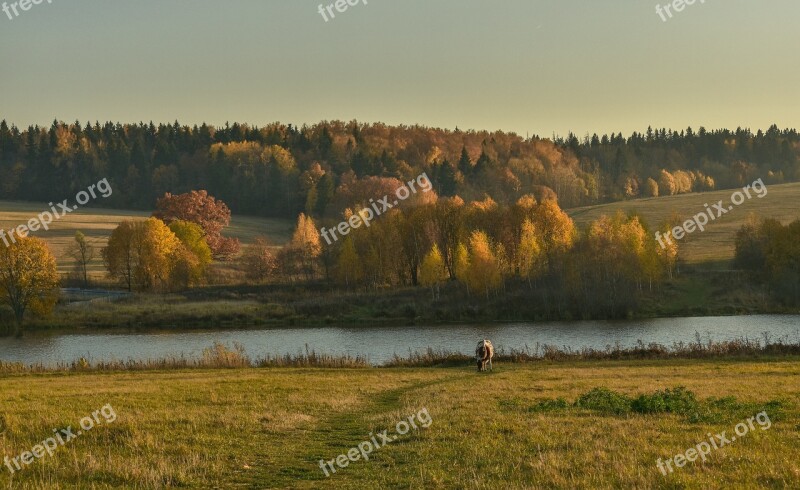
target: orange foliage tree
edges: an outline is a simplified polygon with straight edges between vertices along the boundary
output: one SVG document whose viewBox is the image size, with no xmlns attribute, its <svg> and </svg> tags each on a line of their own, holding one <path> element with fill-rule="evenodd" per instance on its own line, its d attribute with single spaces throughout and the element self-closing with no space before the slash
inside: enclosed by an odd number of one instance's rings
<svg viewBox="0 0 800 490">
<path fill-rule="evenodd" d="M 226 260 L 237 253 L 241 247 L 238 239 L 222 237 L 221 232 L 230 222 L 231 212 L 226 204 L 210 195 L 203 190 L 176 195 L 167 193 L 157 201 L 156 210 L 152 215 L 168 224 L 178 220 L 188 221 L 199 225 L 204 231 L 206 240 L 214 256 L 221 260 Z"/>
</svg>

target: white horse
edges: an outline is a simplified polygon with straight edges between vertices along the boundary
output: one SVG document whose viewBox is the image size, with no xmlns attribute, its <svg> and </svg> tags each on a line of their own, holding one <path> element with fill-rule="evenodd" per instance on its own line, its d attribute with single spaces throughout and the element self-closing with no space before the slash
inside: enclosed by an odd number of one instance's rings
<svg viewBox="0 0 800 490">
<path fill-rule="evenodd" d="M 476 350 L 476 356 L 478 371 L 485 371 L 488 363 L 489 370 L 492 370 L 492 359 L 494 355 L 494 349 L 492 344 L 489 340 L 485 339 L 478 343 Z"/>
</svg>

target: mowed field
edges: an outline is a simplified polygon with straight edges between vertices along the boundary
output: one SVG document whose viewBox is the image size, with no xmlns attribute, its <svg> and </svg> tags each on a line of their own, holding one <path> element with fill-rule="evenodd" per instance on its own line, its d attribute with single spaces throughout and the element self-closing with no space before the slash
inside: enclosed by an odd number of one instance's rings
<svg viewBox="0 0 800 490">
<path fill-rule="evenodd" d="M 0 464 L 0 487 L 26 489 L 73 488 L 280 488 L 559 489 L 674 488 L 711 489 L 800 488 L 800 363 L 796 357 L 754 360 L 577 361 L 522 364 L 495 363 L 493 373 L 475 373 L 475 367 L 331 369 L 307 368 L 261 368 L 95 373 L 0 374 L 0 456 L 17 457 L 49 437 L 58 428 L 79 431 L 79 420 L 110 404 L 117 420 L 100 424 L 15 474 Z M 603 411 L 598 404 L 574 406 L 575 400 L 601 386 L 631 398 L 682 385 L 695 394 L 701 407 L 686 414 Z M 665 475 L 655 465 L 710 439 L 707 434 L 726 434 L 731 443 L 710 451 L 705 462 L 698 459 Z M 382 446 L 326 478 L 318 461 L 334 459 L 373 437 Z M 734 427 L 764 410 L 770 424 L 753 423 L 753 428 L 737 438 Z M 417 416 L 417 429 L 398 427 L 397 423 L 425 409 L 429 416 Z M 377 435 L 384 431 L 393 439 L 389 443 Z"/>
<path fill-rule="evenodd" d="M 52 223 L 47 231 L 40 230 L 31 234 L 46 241 L 55 255 L 61 273 L 66 273 L 72 270 L 74 261 L 66 255 L 70 244 L 74 243 L 75 231 L 82 231 L 95 246 L 97 253 L 91 264 L 92 277 L 101 277 L 105 271 L 99 252 L 106 244 L 111 232 L 125 219 L 145 219 L 151 214 L 144 212 L 91 208 L 80 208 Z M 294 222 L 287 220 L 260 218 L 234 215 L 231 220 L 231 226 L 224 231 L 224 235 L 238 238 L 246 245 L 253 242 L 258 235 L 266 236 L 276 246 L 282 245 L 289 240 L 293 231 Z M 0 201 L 0 229 L 8 230 L 21 224 L 25 224 L 40 213 L 49 209 L 46 203 Z"/>
<path fill-rule="evenodd" d="M 758 198 L 755 192 L 751 191 L 752 199 L 746 200 L 742 204 L 708 224 L 703 232 L 696 231 L 679 241 L 680 257 L 689 264 L 710 261 L 730 260 L 734 257 L 736 232 L 746 221 L 751 213 L 761 218 L 773 218 L 779 220 L 785 224 L 800 218 L 800 183 L 767 186 L 768 193 L 762 198 Z M 567 213 L 573 218 L 580 229 L 584 229 L 589 223 L 604 214 L 613 215 L 620 211 L 627 213 L 634 211 L 643 217 L 653 231 L 675 213 L 684 221 L 704 211 L 706 203 L 711 206 L 721 200 L 726 210 L 731 204 L 731 196 L 737 189 L 654 198 L 647 198 L 601 205 L 569 209 Z"/>
</svg>

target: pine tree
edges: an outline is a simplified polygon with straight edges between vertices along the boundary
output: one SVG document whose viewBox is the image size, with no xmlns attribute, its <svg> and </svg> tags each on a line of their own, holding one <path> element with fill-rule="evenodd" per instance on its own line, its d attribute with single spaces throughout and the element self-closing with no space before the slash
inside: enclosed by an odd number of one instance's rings
<svg viewBox="0 0 800 490">
<path fill-rule="evenodd" d="M 458 168 L 465 177 L 469 177 L 472 173 L 472 164 L 468 153 L 465 146 L 462 146 L 461 155 L 458 164 Z"/>
</svg>

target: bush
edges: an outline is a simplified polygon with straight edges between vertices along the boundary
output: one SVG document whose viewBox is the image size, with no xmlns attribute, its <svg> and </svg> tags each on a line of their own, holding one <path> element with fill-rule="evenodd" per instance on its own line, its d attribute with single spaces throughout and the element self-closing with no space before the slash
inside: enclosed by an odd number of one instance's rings
<svg viewBox="0 0 800 490">
<path fill-rule="evenodd" d="M 684 387 L 678 387 L 672 390 L 668 389 L 662 391 L 658 391 L 651 395 L 641 395 L 631 403 L 632 410 L 639 413 L 667 413 L 686 414 L 698 411 L 699 406 L 694 393 L 688 390 Z"/>
<path fill-rule="evenodd" d="M 604 413 L 609 413 L 617 415 L 628 413 L 631 407 L 631 399 L 625 395 L 618 393 L 603 387 L 598 387 L 580 396 L 575 403 L 576 407 L 594 410 Z"/>
</svg>

